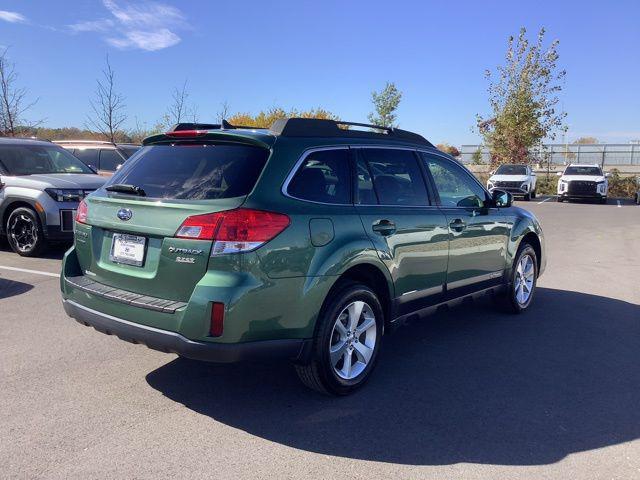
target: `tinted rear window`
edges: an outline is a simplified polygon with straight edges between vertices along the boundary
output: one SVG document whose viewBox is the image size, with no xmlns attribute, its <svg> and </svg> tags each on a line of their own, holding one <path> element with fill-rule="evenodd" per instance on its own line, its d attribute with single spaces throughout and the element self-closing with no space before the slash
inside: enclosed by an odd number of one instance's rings
<svg viewBox="0 0 640 480">
<path fill-rule="evenodd" d="M 107 185 L 118 183 L 136 185 L 144 190 L 147 197 L 169 199 L 202 200 L 229 198 L 247 195 L 252 189 L 266 162 L 268 150 L 256 147 L 205 144 L 193 145 L 176 145 L 146 146 L 111 178 Z"/>
</svg>

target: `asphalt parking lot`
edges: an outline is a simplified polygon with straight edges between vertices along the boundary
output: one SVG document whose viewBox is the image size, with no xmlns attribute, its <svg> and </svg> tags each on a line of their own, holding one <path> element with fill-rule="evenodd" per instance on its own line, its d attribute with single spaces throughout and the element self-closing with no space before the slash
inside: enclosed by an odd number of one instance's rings
<svg viewBox="0 0 640 480">
<path fill-rule="evenodd" d="M 497 313 L 486 299 L 435 315 L 386 337 L 377 372 L 366 387 L 349 398 L 325 398 L 302 388 L 288 364 L 271 364 L 223 366 L 197 364 L 100 334 L 69 319 L 62 310 L 57 276 L 63 249 L 52 250 L 45 259 L 21 259 L 2 244 L 0 251 L 0 478 L 349 478 L 510 479 L 523 478 L 640 479 L 640 207 L 610 199 L 609 205 L 563 204 L 543 200 L 517 203 L 538 215 L 546 234 L 549 267 L 539 282 L 535 304 L 524 316 Z"/>
</svg>

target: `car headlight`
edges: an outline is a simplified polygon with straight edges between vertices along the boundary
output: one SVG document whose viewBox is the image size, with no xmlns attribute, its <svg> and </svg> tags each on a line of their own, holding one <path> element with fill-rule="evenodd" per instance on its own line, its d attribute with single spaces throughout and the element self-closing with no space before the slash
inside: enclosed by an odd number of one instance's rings
<svg viewBox="0 0 640 480">
<path fill-rule="evenodd" d="M 526 182 L 522 184 L 520 188 L 522 190 L 528 191 L 529 187 L 528 182 L 527 184 Z"/>
<path fill-rule="evenodd" d="M 53 199 L 58 202 L 78 202 L 82 200 L 85 195 L 85 191 L 80 189 L 62 189 L 48 188 L 50 189 L 45 189 L 46 193 Z"/>
<path fill-rule="evenodd" d="M 489 190 L 493 188 L 494 186 L 492 182 L 488 182 L 487 186 L 487 190 L 488 188 Z"/>
</svg>

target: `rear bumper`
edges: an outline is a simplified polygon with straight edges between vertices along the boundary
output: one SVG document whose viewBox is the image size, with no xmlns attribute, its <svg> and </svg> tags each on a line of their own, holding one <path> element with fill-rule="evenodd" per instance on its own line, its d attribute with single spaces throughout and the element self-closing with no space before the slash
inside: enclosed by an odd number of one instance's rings
<svg viewBox="0 0 640 480">
<path fill-rule="evenodd" d="M 116 336 L 121 339 L 133 343 L 143 344 L 152 349 L 168 353 L 174 353 L 190 359 L 220 363 L 231 363 L 250 360 L 281 359 L 289 359 L 295 361 L 303 361 L 310 346 L 310 340 L 304 339 L 291 339 L 259 341 L 229 344 L 201 342 L 191 340 L 177 333 L 142 325 L 109 315 L 97 311 L 83 306 L 71 300 L 63 300 L 63 305 L 67 314 L 83 325 L 90 326 L 103 333 Z"/>
</svg>

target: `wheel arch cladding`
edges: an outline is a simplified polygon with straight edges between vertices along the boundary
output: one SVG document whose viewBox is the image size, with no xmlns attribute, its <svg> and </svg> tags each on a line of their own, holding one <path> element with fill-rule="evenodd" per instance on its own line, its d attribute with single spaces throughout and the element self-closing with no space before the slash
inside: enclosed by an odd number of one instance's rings
<svg viewBox="0 0 640 480">
<path fill-rule="evenodd" d="M 337 277 L 333 277 L 335 280 L 326 294 L 319 312 L 321 312 L 332 295 L 347 282 L 361 283 L 371 288 L 379 299 L 382 306 L 386 324 L 390 323 L 392 310 L 393 286 L 390 276 L 386 275 L 383 269 L 385 267 L 366 262 L 353 265 L 348 268 Z M 317 318 L 316 321 L 315 332 L 317 328 Z"/>
<path fill-rule="evenodd" d="M 530 245 L 534 250 L 536 254 L 538 271 L 541 267 L 542 257 L 542 251 L 541 244 L 539 238 L 537 234 L 529 230 L 522 238 L 519 243 L 519 245 L 526 243 Z"/>
<path fill-rule="evenodd" d="M 43 227 L 46 223 L 43 218 L 43 216 L 38 210 L 35 205 L 35 201 L 33 200 L 16 198 L 8 198 L 4 203 L 1 210 L 2 225 L 0 227 L 0 231 L 6 232 L 6 226 L 10 215 L 15 209 L 23 207 L 24 208 L 28 208 L 35 212 Z"/>
</svg>

